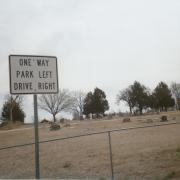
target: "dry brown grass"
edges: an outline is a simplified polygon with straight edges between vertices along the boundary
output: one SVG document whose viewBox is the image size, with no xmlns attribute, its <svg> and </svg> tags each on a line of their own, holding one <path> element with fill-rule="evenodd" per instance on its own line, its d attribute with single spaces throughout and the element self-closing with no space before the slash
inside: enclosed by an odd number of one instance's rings
<svg viewBox="0 0 180 180">
<path fill-rule="evenodd" d="M 22 128 L 24 127 L 24 123 L 20 122 L 16 121 L 18 122 L 7 122 L 7 124 L 2 126 L 0 126 L 0 130 L 9 130 L 13 129 Z"/>
<path fill-rule="evenodd" d="M 180 179 L 180 160 L 179 156 L 180 140 L 180 125 L 171 125 L 169 126 L 157 127 L 144 129 L 119 132 L 112 133 L 112 145 L 115 179 L 153 179 Z M 55 142 L 48 143 L 40 145 L 40 156 L 41 178 L 53 178 L 102 179 L 106 179 L 110 178 L 110 167 L 108 143 L 108 138 L 107 134 L 101 134 Z M 64 127 L 58 131 L 49 131 L 48 125 L 40 125 L 40 140 L 50 139 L 60 137 L 64 137 L 104 130 L 127 127 L 160 123 L 160 118 L 162 114 L 158 115 L 154 115 L 131 117 L 131 122 L 126 123 L 122 123 L 122 118 L 116 118 L 109 121 L 98 121 L 72 122 L 70 127 Z M 0 151 L 0 178 L 34 178 L 34 146 L 27 146 L 27 147 L 4 150 Z M 25 143 L 34 141 L 34 130 L 32 129 L 23 130 L 0 132 L 0 137 L 1 147 L 4 146 Z M 180 112 L 171 112 L 164 115 L 167 115 L 170 122 L 180 121 Z M 152 119 L 149 123 L 148 119 Z"/>
</svg>

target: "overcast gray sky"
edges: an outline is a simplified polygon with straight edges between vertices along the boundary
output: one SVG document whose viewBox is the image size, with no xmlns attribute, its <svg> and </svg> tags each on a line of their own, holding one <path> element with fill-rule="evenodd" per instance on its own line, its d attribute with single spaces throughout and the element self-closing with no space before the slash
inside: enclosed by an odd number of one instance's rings
<svg viewBox="0 0 180 180">
<path fill-rule="evenodd" d="M 112 110 L 125 109 L 123 105 L 116 107 L 115 102 L 116 94 L 122 89 L 133 83 L 136 79 L 152 89 L 162 80 L 169 84 L 173 81 L 180 82 L 180 0 L 148 0 L 150 1 L 140 0 L 51 0 L 0 0 L 0 70 L 1 74 L 0 79 L 0 85 L 1 105 L 5 94 L 9 93 L 9 81 L 8 54 L 49 55 L 57 56 L 59 68 L 59 76 L 60 88 L 67 88 L 71 90 L 82 90 L 86 92 L 93 89 L 97 86 L 105 91 Z M 27 96 L 28 100 L 26 103 L 26 111 L 28 104 L 27 119 L 31 119 L 32 116 L 30 108 L 32 105 L 32 96 Z"/>
</svg>

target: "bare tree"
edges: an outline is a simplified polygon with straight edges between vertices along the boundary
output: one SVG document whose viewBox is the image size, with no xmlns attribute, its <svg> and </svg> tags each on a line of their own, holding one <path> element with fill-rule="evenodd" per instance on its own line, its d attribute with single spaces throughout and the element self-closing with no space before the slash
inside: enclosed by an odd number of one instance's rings
<svg viewBox="0 0 180 180">
<path fill-rule="evenodd" d="M 118 105 L 121 101 L 122 101 L 126 102 L 129 107 L 130 112 L 132 115 L 132 109 L 134 105 L 133 106 L 132 95 L 132 90 L 130 85 L 129 87 L 123 90 L 118 93 L 116 98 L 117 102 Z"/>
<path fill-rule="evenodd" d="M 74 105 L 73 110 L 76 115 L 77 113 L 81 121 L 83 118 L 83 114 L 84 100 L 86 95 L 87 94 L 81 91 L 76 91 L 72 93 L 72 97 L 73 97 L 75 102 Z"/>
<path fill-rule="evenodd" d="M 42 109 L 53 115 L 53 119 L 55 123 L 56 120 L 56 115 L 61 112 L 64 111 L 71 111 L 73 109 L 74 105 L 74 98 L 72 98 L 70 91 L 66 89 L 62 89 L 64 90 L 60 90 L 58 94 L 49 94 L 41 95 L 38 100 L 39 100 L 39 105 L 40 109 Z"/>
<path fill-rule="evenodd" d="M 171 84 L 171 91 L 175 99 L 176 105 L 176 109 L 179 110 L 180 110 L 180 84 L 178 84 L 174 82 Z"/>
</svg>

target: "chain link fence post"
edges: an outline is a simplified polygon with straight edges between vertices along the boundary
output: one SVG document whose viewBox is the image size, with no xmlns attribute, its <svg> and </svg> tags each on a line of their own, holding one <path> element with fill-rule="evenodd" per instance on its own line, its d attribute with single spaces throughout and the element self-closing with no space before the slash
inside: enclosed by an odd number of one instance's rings
<svg viewBox="0 0 180 180">
<path fill-rule="evenodd" d="M 112 132 L 108 131 L 108 135 L 109 145 L 109 152 L 110 158 L 111 172 L 111 179 L 114 180 L 114 174 L 113 165 L 112 152 L 111 139 L 111 133 Z"/>
</svg>

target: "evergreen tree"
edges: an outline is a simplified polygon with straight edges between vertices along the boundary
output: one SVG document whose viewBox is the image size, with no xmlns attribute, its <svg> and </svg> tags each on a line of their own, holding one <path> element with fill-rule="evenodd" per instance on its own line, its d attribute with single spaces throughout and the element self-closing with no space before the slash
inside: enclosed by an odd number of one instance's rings
<svg viewBox="0 0 180 180">
<path fill-rule="evenodd" d="M 104 112 L 108 110 L 109 109 L 108 100 L 107 102 L 105 92 L 98 88 L 95 88 L 93 95 L 93 107 L 94 113 L 98 116 L 99 114 L 103 114 L 104 116 Z"/>
<path fill-rule="evenodd" d="M 104 112 L 108 110 L 109 109 L 108 100 L 107 102 L 106 97 L 105 92 L 98 88 L 95 88 L 93 93 L 91 92 L 89 92 L 86 96 L 84 100 L 84 112 L 83 112 L 87 117 L 90 113 L 92 114 L 96 114 L 97 118 L 100 114 L 104 115 Z"/>
<path fill-rule="evenodd" d="M 93 96 L 92 92 L 91 92 L 87 93 L 87 94 L 84 100 L 84 105 L 83 109 L 84 109 L 83 113 L 87 116 L 91 113 L 93 114 Z"/>
<path fill-rule="evenodd" d="M 175 102 L 173 98 L 172 99 L 172 95 L 170 89 L 169 89 L 167 84 L 163 82 L 160 82 L 155 89 L 153 95 L 156 100 L 156 105 L 160 110 L 161 111 L 165 110 L 166 112 L 168 107 L 173 107 L 175 104 Z"/>
<path fill-rule="evenodd" d="M 2 111 L 2 115 L 1 115 L 3 120 L 5 120 L 9 121 L 10 119 L 11 107 L 12 109 L 12 116 L 13 122 L 18 121 L 24 122 L 25 114 L 20 105 L 20 103 L 19 103 L 14 100 L 8 99 L 3 105 Z"/>
<path fill-rule="evenodd" d="M 137 108 L 140 113 L 141 114 L 142 114 L 142 110 L 147 108 L 148 106 L 149 108 L 149 93 L 146 87 L 138 82 L 136 80 L 133 85 L 131 85 L 132 94 L 131 95 L 131 99 L 133 105 L 135 105 L 133 106 Z"/>
</svg>

